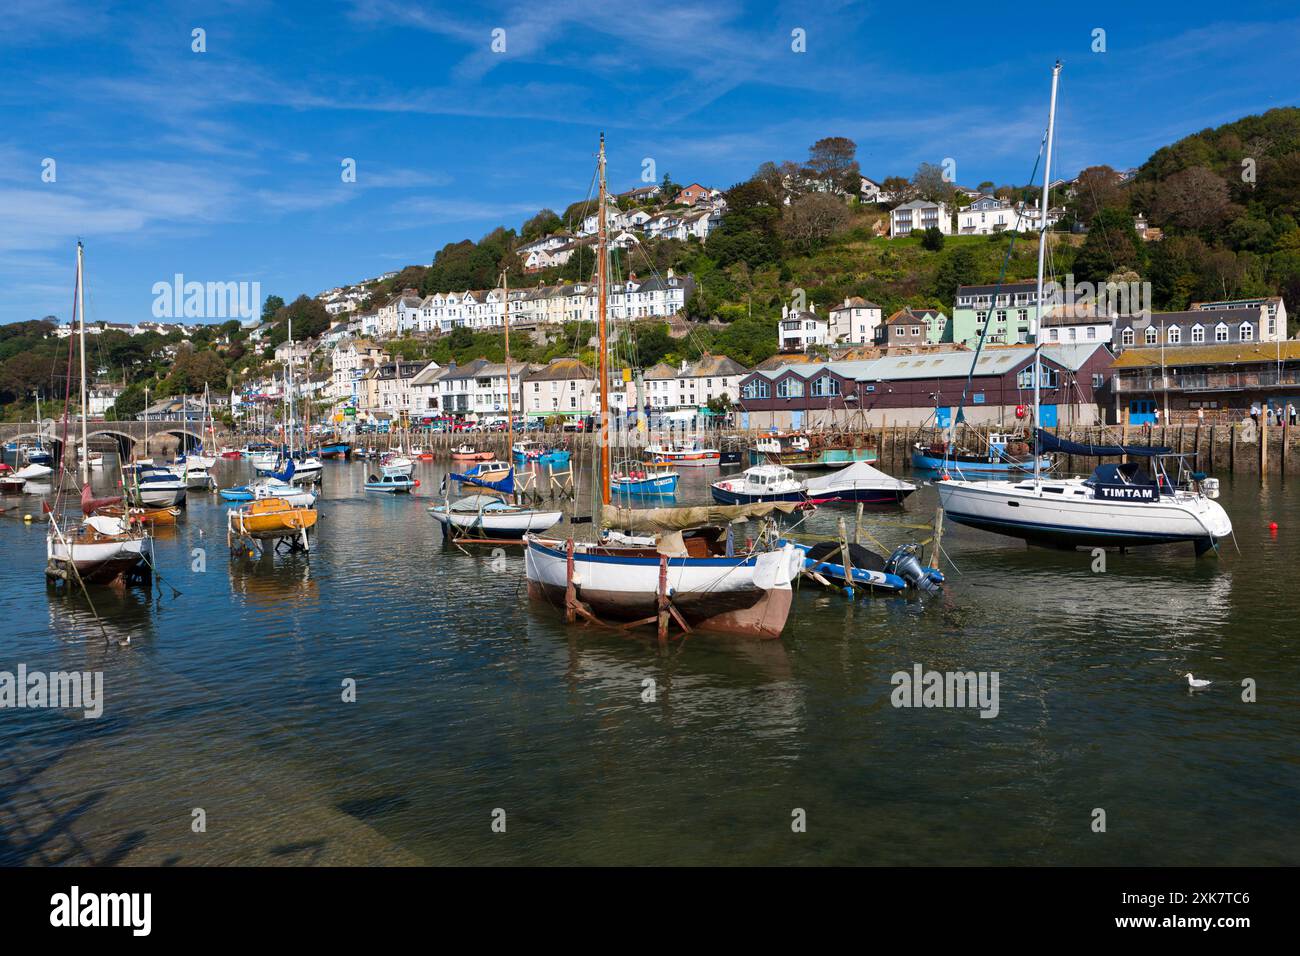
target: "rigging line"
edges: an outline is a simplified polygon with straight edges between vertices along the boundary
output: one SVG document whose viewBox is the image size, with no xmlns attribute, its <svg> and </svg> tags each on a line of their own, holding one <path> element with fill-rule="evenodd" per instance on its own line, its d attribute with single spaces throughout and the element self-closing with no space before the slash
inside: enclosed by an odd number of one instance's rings
<svg viewBox="0 0 1300 956">
<path fill-rule="evenodd" d="M 993 322 L 997 297 L 1004 282 L 1007 270 L 1014 251 L 1019 228 L 1010 240 L 991 299 L 989 309 L 961 395 L 959 415 L 964 408 L 969 390 L 972 384 L 979 356 L 983 348 Z M 1040 149 L 1029 178 L 1031 185 L 1046 148 L 1046 130 L 1040 143 Z M 1022 195 L 1022 207 L 1017 216 L 1017 227 L 1024 216 L 1026 195 Z M 1043 202 L 1044 213 L 1043 222 L 1039 223 L 1040 230 L 1046 230 L 1046 218 L 1047 202 Z M 1040 325 L 1042 316 L 1042 301 L 1036 305 Z"/>
</svg>

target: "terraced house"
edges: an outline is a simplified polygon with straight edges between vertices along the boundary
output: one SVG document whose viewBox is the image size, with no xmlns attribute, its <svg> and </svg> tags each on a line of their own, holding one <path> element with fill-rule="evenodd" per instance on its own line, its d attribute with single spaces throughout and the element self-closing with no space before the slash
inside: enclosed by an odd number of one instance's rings
<svg viewBox="0 0 1300 956">
<path fill-rule="evenodd" d="M 1209 310 L 1195 309 L 1184 311 L 1116 316 L 1114 320 L 1112 343 L 1117 351 L 1129 348 L 1158 346 L 1175 347 L 1281 341 L 1284 337 L 1284 325 L 1275 321 L 1270 324 L 1266 306 L 1261 303 L 1253 307 L 1227 308 Z"/>
<path fill-rule="evenodd" d="M 561 357 L 553 359 L 545 366 L 531 371 L 524 377 L 522 409 L 525 417 L 542 418 L 557 416 L 580 418 L 595 411 L 598 398 L 596 375 L 592 369 L 574 358 Z"/>
</svg>

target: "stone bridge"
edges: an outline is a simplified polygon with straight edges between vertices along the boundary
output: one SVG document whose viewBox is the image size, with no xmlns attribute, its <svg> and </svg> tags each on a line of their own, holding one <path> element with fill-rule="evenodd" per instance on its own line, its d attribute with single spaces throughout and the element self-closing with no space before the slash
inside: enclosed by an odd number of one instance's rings
<svg viewBox="0 0 1300 956">
<path fill-rule="evenodd" d="M 181 421 L 151 421 L 147 423 L 136 421 L 92 421 L 87 422 L 88 444 L 92 450 L 115 453 L 127 460 L 134 454 L 141 457 L 157 454 L 165 455 L 196 446 L 202 441 L 200 427 L 197 423 Z M 0 448 L 15 441 L 21 444 L 33 442 L 39 437 L 43 444 L 52 448 L 57 458 L 61 456 L 64 433 L 63 420 L 46 419 L 41 422 L 0 423 Z M 80 442 L 80 419 L 67 422 L 67 441 L 75 450 Z M 146 432 L 149 441 L 145 446 Z"/>
</svg>

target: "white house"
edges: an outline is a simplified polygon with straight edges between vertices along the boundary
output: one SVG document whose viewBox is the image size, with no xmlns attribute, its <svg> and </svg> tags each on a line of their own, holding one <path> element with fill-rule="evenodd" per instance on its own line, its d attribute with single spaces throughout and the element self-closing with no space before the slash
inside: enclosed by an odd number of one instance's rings
<svg viewBox="0 0 1300 956">
<path fill-rule="evenodd" d="M 937 203 L 924 200 L 914 200 L 895 207 L 891 212 L 891 237 L 897 238 L 909 235 L 914 231 L 923 231 L 934 226 L 944 235 L 952 233 L 951 217 L 946 203 Z"/>
<path fill-rule="evenodd" d="M 799 351 L 813 345 L 826 344 L 829 340 L 829 328 L 826 319 L 815 314 L 815 304 L 806 312 L 791 311 L 788 306 L 783 305 L 781 318 L 778 329 L 779 349 L 783 351 Z"/>
<path fill-rule="evenodd" d="M 872 344 L 876 337 L 876 331 L 883 321 L 883 312 L 882 307 L 861 297 L 845 298 L 843 303 L 832 308 L 828 313 L 829 321 L 828 333 L 830 342 L 860 345 Z"/>
<path fill-rule="evenodd" d="M 1010 203 L 990 195 L 982 195 L 966 207 L 958 209 L 958 235 L 988 235 L 1015 228 L 1017 223 L 1017 213 Z"/>
</svg>

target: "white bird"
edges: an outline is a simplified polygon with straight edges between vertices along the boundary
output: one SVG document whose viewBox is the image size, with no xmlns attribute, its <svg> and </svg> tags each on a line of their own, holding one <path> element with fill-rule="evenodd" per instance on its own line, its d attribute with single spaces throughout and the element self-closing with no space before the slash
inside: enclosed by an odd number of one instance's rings
<svg viewBox="0 0 1300 956">
<path fill-rule="evenodd" d="M 1198 689 L 1209 686 L 1213 682 L 1208 680 L 1196 679 L 1189 671 L 1186 675 L 1189 688 Z"/>
</svg>

